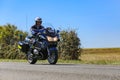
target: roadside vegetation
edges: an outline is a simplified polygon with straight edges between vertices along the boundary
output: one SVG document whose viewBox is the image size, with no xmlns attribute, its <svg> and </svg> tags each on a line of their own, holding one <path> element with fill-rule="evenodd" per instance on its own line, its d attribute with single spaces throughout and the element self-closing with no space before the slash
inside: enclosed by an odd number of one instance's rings
<svg viewBox="0 0 120 80">
<path fill-rule="evenodd" d="M 82 50 L 81 59 L 84 63 L 91 64 L 111 64 L 120 65 L 120 48 L 93 48 L 91 49 L 84 49 Z"/>
<path fill-rule="evenodd" d="M 60 55 L 60 59 L 67 60 L 79 60 L 80 58 L 81 52 L 81 48 L 80 47 L 81 43 L 79 37 L 78 37 L 76 32 L 74 31 L 76 30 L 68 30 L 66 31 L 64 30 L 60 32 L 60 35 L 61 39 L 59 40 L 61 40 L 58 45 L 58 50 Z"/>
<path fill-rule="evenodd" d="M 75 30 L 62 30 L 60 33 L 60 41 L 58 46 L 59 52 L 59 56 L 58 65 L 59 63 L 62 64 L 80 64 L 80 63 L 87 64 L 111 64 L 120 65 L 120 48 L 101 48 L 85 49 L 81 49 L 80 45 L 81 45 L 80 39 L 79 39 Z M 0 26 L 0 62 L 27 62 L 25 56 L 25 54 L 20 51 L 17 46 L 18 41 L 20 41 L 20 36 L 23 35 L 23 41 L 25 37 L 28 33 L 17 29 L 17 27 L 15 25 L 7 24 L 6 25 Z M 47 59 L 46 61 L 37 61 L 40 63 L 47 63 Z"/>
<path fill-rule="evenodd" d="M 107 65 L 120 65 L 120 52 L 116 52 L 112 53 L 111 52 L 107 53 L 100 53 L 96 52 L 98 53 L 82 53 L 81 56 L 81 60 L 67 60 L 59 59 L 57 64 L 92 64 Z M 27 60 L 25 59 L 0 59 L 0 62 L 27 62 Z M 43 61 L 39 60 L 38 63 L 39 65 L 39 63 L 42 64 L 48 64 L 47 60 Z M 113 51 L 116 50 L 116 48 L 115 48 L 113 48 Z M 105 49 L 103 50 L 109 50 L 107 49 L 103 48 Z M 117 49 L 120 49 L 120 48 L 117 48 Z M 93 50 L 94 52 L 94 49 Z"/>
<path fill-rule="evenodd" d="M 0 26 L 0 59 L 24 59 L 25 58 L 23 53 L 19 51 L 17 47 L 18 45 L 17 44 L 19 40 L 20 42 L 20 35 L 22 35 L 25 39 L 25 37 L 27 34 L 28 33 L 17 29 L 17 27 L 15 25 L 7 24 L 6 25 Z"/>
<path fill-rule="evenodd" d="M 23 37 L 23 41 L 24 39 L 27 35 L 28 33 L 17 29 L 17 27 L 15 25 L 7 24 L 6 25 L 0 26 L 0 59 L 25 59 L 25 54 L 20 51 L 17 46 L 18 41 L 20 41 L 20 36 L 22 35 Z M 79 53 L 80 49 L 79 51 L 80 47 L 80 40 L 77 35 L 77 34 L 74 30 L 66 31 L 64 30 L 60 32 L 60 39 L 61 37 L 58 48 L 59 50 L 59 55 L 60 59 L 67 60 L 79 60 L 80 52 Z"/>
</svg>

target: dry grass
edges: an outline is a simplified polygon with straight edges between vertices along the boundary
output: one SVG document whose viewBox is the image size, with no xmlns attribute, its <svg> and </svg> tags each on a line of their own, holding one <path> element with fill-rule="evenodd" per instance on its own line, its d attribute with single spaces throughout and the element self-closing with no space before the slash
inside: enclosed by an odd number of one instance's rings
<svg viewBox="0 0 120 80">
<path fill-rule="evenodd" d="M 81 56 L 81 60 L 86 63 L 100 64 L 120 64 L 120 48 L 105 48 L 107 49 L 103 48 L 105 49 L 101 48 L 103 49 L 83 49 L 83 52 Z"/>
<path fill-rule="evenodd" d="M 97 60 L 108 60 L 111 61 L 109 60 L 116 61 L 120 61 L 120 53 L 114 53 L 102 54 L 98 53 L 100 54 L 82 54 L 81 59 L 84 60 L 90 60 L 88 61 Z"/>
</svg>

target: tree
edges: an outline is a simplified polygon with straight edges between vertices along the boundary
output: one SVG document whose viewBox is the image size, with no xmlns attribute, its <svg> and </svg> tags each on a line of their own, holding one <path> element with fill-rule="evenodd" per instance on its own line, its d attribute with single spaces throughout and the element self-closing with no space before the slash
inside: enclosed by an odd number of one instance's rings
<svg viewBox="0 0 120 80">
<path fill-rule="evenodd" d="M 74 31 L 76 30 L 72 30 L 68 31 L 63 31 L 60 33 L 61 39 L 61 40 L 58 46 L 59 51 L 60 55 L 61 60 L 62 59 L 66 59 L 64 60 L 68 59 L 71 60 L 75 60 L 79 59 L 80 55 L 80 51 L 79 53 L 81 42 L 80 44 L 80 39 L 78 37 L 76 32 Z"/>
<path fill-rule="evenodd" d="M 18 30 L 16 26 L 14 25 L 8 24 L 6 25 L 0 26 L 0 58 L 7 58 L 11 59 L 20 58 L 25 58 L 23 54 L 20 54 L 22 53 L 18 50 L 17 46 L 19 46 L 17 44 L 19 40 L 20 42 L 20 36 L 18 35 L 22 35 L 24 40 L 25 36 L 26 38 L 27 32 L 25 32 Z"/>
<path fill-rule="evenodd" d="M 14 25 L 8 24 L 7 25 L 1 26 L 0 27 L 1 32 L 0 33 L 0 37 L 1 43 L 5 43 L 9 45 L 10 44 L 12 44 L 18 41 L 19 39 L 20 41 L 19 35 L 23 35 L 24 38 L 27 34 L 27 32 L 24 32 L 16 29 L 18 28 Z"/>
</svg>

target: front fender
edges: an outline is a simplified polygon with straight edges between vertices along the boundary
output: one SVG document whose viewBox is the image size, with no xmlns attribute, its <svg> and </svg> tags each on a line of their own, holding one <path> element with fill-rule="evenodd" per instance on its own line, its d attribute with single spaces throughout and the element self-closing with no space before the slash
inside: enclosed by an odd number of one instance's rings
<svg viewBox="0 0 120 80">
<path fill-rule="evenodd" d="M 48 55 L 49 55 L 54 52 L 57 52 L 58 51 L 56 47 L 52 47 L 48 48 Z"/>
<path fill-rule="evenodd" d="M 58 49 L 56 47 L 52 47 L 48 49 L 51 51 L 54 51 Z"/>
</svg>

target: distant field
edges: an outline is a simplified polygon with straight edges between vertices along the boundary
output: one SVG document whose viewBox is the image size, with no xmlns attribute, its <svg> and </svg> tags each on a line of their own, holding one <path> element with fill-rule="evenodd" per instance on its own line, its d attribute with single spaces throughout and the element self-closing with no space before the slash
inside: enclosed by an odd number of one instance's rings
<svg viewBox="0 0 120 80">
<path fill-rule="evenodd" d="M 99 53 L 104 53 L 102 54 L 107 53 L 120 53 L 120 48 L 89 48 L 87 49 L 83 49 L 82 53 L 89 54 L 91 54 L 96 53 L 94 54 Z"/>
<path fill-rule="evenodd" d="M 94 48 L 92 49 L 83 49 L 82 51 L 81 60 L 86 63 L 101 64 L 120 64 L 120 48 L 95 48 L 97 49 Z"/>
</svg>

